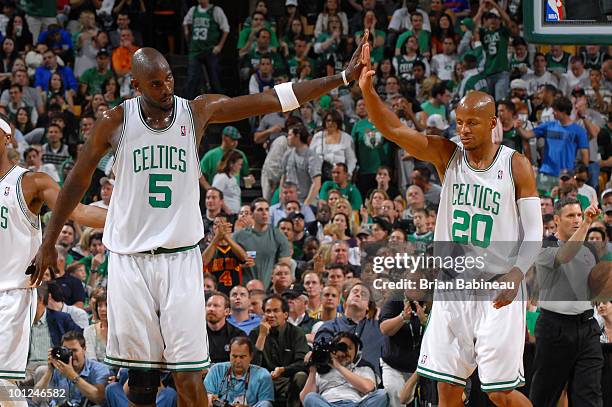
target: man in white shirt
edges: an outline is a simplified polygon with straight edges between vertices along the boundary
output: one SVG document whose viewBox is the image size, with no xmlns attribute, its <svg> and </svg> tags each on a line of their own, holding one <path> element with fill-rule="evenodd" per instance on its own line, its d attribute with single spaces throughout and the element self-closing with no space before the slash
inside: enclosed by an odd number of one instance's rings
<svg viewBox="0 0 612 407">
<path fill-rule="evenodd" d="M 109 206 L 114 186 L 115 180 L 107 177 L 102 177 L 100 180 L 101 189 L 100 190 L 100 196 L 101 200 L 95 202 L 91 204 L 91 205 L 107 209 L 109 208 Z"/>
<path fill-rule="evenodd" d="M 584 66 L 584 62 L 582 56 L 578 55 L 579 56 L 572 56 L 570 59 L 570 68 L 562 77 L 563 86 L 564 94 L 569 94 L 574 89 L 578 87 L 584 89 L 590 86 L 589 72 Z"/>
<path fill-rule="evenodd" d="M 431 71 L 437 75 L 440 80 L 445 81 L 451 80 L 455 65 L 458 59 L 457 55 L 455 51 L 456 45 L 453 38 L 451 36 L 444 38 L 442 46 L 443 48 L 443 53 L 434 55 L 431 61 Z"/>
<path fill-rule="evenodd" d="M 546 68 L 546 59 L 543 53 L 536 53 L 534 60 L 534 72 L 523 75 L 522 79 L 527 82 L 528 86 L 527 91 L 529 95 L 534 95 L 542 85 L 551 84 L 558 88 L 559 86 L 559 80 L 551 73 Z"/>
</svg>

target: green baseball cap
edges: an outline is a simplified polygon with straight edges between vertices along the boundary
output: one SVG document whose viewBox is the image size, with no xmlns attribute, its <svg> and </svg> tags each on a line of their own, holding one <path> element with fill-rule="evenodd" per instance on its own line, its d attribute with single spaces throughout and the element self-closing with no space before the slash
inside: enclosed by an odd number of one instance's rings
<svg viewBox="0 0 612 407">
<path fill-rule="evenodd" d="M 238 129 L 232 126 L 227 126 L 223 129 L 222 134 L 234 140 L 239 140 L 242 138 L 240 133 L 239 133 Z"/>
</svg>

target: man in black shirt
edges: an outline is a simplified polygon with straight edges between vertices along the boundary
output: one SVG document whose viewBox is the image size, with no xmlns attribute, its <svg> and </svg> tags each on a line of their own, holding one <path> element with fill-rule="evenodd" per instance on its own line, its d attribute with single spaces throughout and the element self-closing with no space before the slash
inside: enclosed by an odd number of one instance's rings
<svg viewBox="0 0 612 407">
<path fill-rule="evenodd" d="M 212 363 L 226 362 L 229 361 L 229 344 L 232 339 L 237 336 L 246 336 L 246 333 L 230 324 L 225 321 L 230 312 L 230 305 L 229 298 L 224 294 L 220 292 L 213 292 L 207 302 L 206 308 L 207 331 L 209 346 L 209 354 Z"/>
<path fill-rule="evenodd" d="M 282 405 L 286 402 L 287 407 L 300 407 L 299 394 L 305 383 L 307 378 L 306 368 L 304 362 L 304 358 L 309 349 L 304 332 L 300 328 L 287 323 L 289 308 L 287 301 L 278 295 L 271 295 L 264 302 L 265 320 L 262 320 L 261 324 L 250 333 L 250 340 L 255 343 L 255 354 L 252 362 L 269 370 L 275 387 L 275 404 Z"/>
</svg>

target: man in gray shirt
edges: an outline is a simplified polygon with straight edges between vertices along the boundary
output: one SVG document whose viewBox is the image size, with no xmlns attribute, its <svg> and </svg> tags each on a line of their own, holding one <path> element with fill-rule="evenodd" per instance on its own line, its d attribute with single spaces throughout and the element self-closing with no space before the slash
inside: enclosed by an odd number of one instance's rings
<svg viewBox="0 0 612 407">
<path fill-rule="evenodd" d="M 283 174 L 281 178 L 281 186 L 286 182 L 295 183 L 298 187 L 298 198 L 300 202 L 306 205 L 315 205 L 321 185 L 321 172 L 322 164 L 321 157 L 308 148 L 308 141 L 309 133 L 303 124 L 297 124 L 289 129 L 287 140 L 288 148 L 283 157 Z"/>
<path fill-rule="evenodd" d="M 578 200 L 569 197 L 560 199 L 555 205 L 554 219 L 557 229 L 556 235 L 544 242 L 544 246 L 536 262 L 536 273 L 540 291 L 539 295 L 541 312 L 535 327 L 536 347 L 534 365 L 535 367 L 529 397 L 534 406 L 555 406 L 567 382 L 572 383 L 569 395 L 572 405 L 599 407 L 603 406 L 601 383 L 601 375 L 603 367 L 603 358 L 599 338 L 600 329 L 593 315 L 593 308 L 590 301 L 591 295 L 588 283 L 590 274 L 604 267 L 609 267 L 609 262 L 598 262 L 597 255 L 584 242 L 588 229 L 600 212 L 595 201 L 585 210 L 584 217 Z"/>
<path fill-rule="evenodd" d="M 245 269 L 244 281 L 247 282 L 252 279 L 258 279 L 264 282 L 270 282 L 274 265 L 279 262 L 289 264 L 291 259 L 291 251 L 290 244 L 284 234 L 270 224 L 269 204 L 264 198 L 257 198 L 251 204 L 251 209 L 254 221 L 254 227 L 242 229 L 233 234 L 233 239 L 244 248 L 249 256 L 255 259 L 255 266 L 251 269 Z"/>
</svg>

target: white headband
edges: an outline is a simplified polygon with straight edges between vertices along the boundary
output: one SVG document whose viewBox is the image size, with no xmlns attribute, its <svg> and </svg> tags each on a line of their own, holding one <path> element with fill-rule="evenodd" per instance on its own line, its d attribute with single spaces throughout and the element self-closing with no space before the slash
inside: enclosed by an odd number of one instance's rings
<svg viewBox="0 0 612 407">
<path fill-rule="evenodd" d="M 0 118 L 0 129 L 4 131 L 5 133 L 10 135 L 12 134 L 11 127 L 6 121 Z"/>
</svg>

